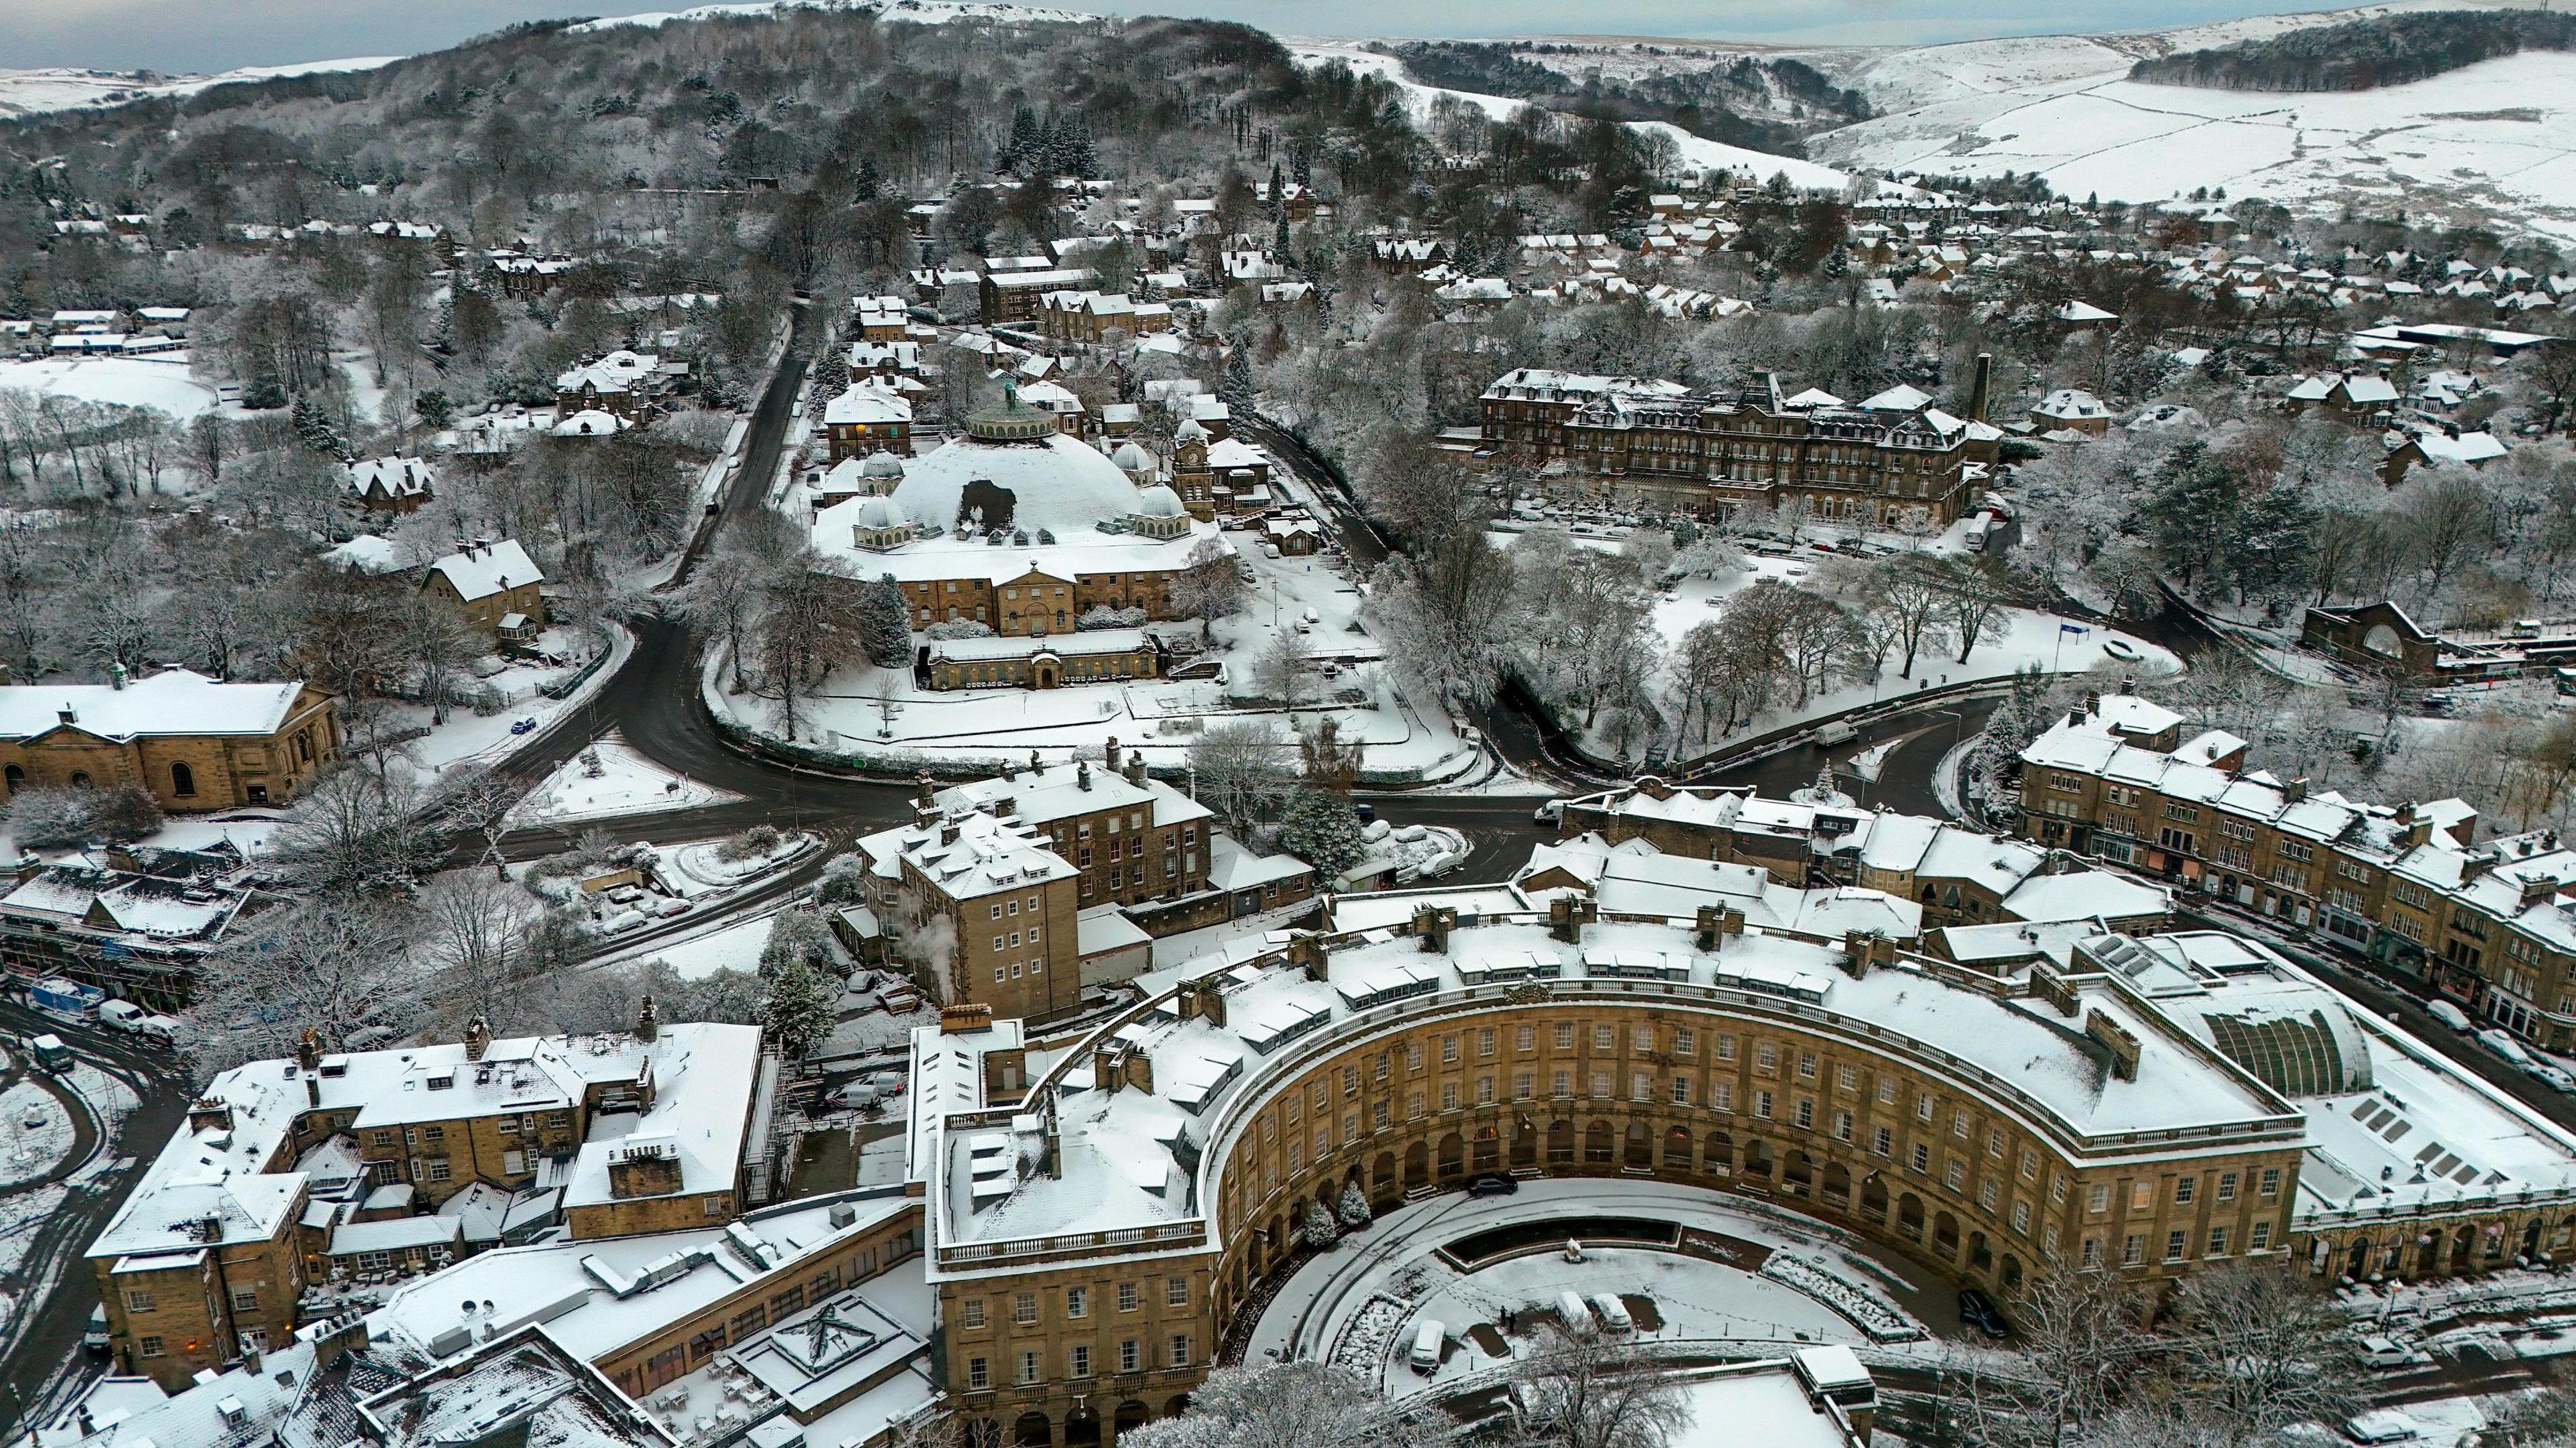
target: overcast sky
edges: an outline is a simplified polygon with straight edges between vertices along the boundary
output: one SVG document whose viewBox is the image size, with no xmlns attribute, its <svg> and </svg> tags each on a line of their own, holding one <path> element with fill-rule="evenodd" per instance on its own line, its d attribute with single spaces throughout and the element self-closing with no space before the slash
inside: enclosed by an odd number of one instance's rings
<svg viewBox="0 0 2576 1448">
<path fill-rule="evenodd" d="M 1284 34 L 1464 37 L 1544 33 L 1652 35 L 1788 44 L 1930 42 L 2004 35 L 2164 27 L 2254 13 L 2320 8 L 2293 0 L 1515 0 L 1180 0 L 1176 3 L 1127 3 L 1123 0 L 1051 0 L 1060 7 L 1126 14 L 1183 13 L 1246 21 Z M 595 0 L 589 5 L 549 0 L 0 0 L 0 67 L 72 66 L 181 72 L 431 50 L 518 20 L 578 14 L 620 14 L 683 8 L 693 0 Z"/>
</svg>

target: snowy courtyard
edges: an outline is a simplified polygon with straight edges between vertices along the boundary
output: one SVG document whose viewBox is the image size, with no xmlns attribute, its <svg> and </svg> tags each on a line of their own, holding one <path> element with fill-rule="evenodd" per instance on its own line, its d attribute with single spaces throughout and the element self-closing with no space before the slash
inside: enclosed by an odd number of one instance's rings
<svg viewBox="0 0 2576 1448">
<path fill-rule="evenodd" d="M 1741 1197 L 1674 1184 L 1637 1180 L 1524 1180 L 1512 1195 L 1485 1197 L 1448 1193 L 1399 1206 L 1306 1261 L 1263 1311 L 1249 1341 L 1248 1358 L 1318 1357 L 1361 1371 L 1397 1395 L 1458 1386 L 1529 1351 L 1539 1324 L 1561 1317 L 1561 1294 L 1615 1299 L 1627 1309 L 1640 1342 L 1726 1344 L 1758 1356 L 1827 1341 L 1928 1356 L 1939 1352 L 1925 1331 L 1956 1322 L 1947 1292 L 1925 1271 L 1872 1252 L 1823 1224 Z M 1406 1350 L 1424 1320 L 1441 1322 L 1446 1342 L 1438 1369 L 1427 1375 L 1408 1367 Z M 1568 1261 L 1565 1243 L 1587 1227 L 1624 1240 L 1583 1244 L 1580 1261 Z"/>
</svg>

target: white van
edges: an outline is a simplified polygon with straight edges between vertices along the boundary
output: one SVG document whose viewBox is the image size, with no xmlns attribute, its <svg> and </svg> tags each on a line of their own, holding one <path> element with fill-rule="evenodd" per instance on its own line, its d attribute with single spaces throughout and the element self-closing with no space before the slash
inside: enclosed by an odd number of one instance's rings
<svg viewBox="0 0 2576 1448">
<path fill-rule="evenodd" d="M 1848 721 L 1834 720 L 1821 725 L 1815 732 L 1815 743 L 1821 747 L 1833 747 L 1853 741 L 1859 736 L 1859 729 Z"/>
<path fill-rule="evenodd" d="M 1612 1293 L 1601 1293 L 1594 1296 L 1591 1300 L 1604 1328 L 1611 1333 L 1626 1333 L 1634 1330 L 1635 1324 L 1632 1316 L 1618 1296 Z"/>
<path fill-rule="evenodd" d="M 182 1026 L 179 1019 L 163 1014 L 146 1015 L 133 1026 L 134 1033 L 149 1042 L 165 1046 L 176 1046 Z"/>
<path fill-rule="evenodd" d="M 1581 1332 L 1594 1329 L 1596 1324 L 1591 1312 L 1580 1295 L 1570 1289 L 1559 1293 L 1558 1306 L 1564 1327 L 1569 1331 Z"/>
<path fill-rule="evenodd" d="M 102 1024 L 117 1030 L 132 1033 L 148 1014 L 143 1008 L 133 1003 L 119 999 L 110 999 L 99 1004 L 97 1017 Z"/>
<path fill-rule="evenodd" d="M 2471 1020 L 2461 1009 L 2450 1001 L 2437 999 L 2427 1005 L 2426 1010 L 2435 1020 L 2455 1031 L 2467 1033 L 2473 1029 Z"/>
<path fill-rule="evenodd" d="M 1418 1325 L 1409 1356 L 1409 1364 L 1415 1372 L 1427 1375 L 1435 1371 L 1441 1360 L 1445 1339 L 1445 1326 L 1440 1320 L 1426 1319 Z"/>
</svg>

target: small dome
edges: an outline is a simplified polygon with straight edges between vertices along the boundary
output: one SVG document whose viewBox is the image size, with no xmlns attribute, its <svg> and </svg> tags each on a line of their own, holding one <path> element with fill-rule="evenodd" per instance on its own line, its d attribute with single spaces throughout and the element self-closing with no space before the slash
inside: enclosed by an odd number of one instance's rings
<svg viewBox="0 0 2576 1448">
<path fill-rule="evenodd" d="M 1181 444 L 1204 443 L 1208 441 L 1209 434 L 1196 418 L 1182 420 L 1174 435 L 1175 441 Z"/>
<path fill-rule="evenodd" d="M 1111 455 L 1111 461 L 1123 471 L 1131 473 L 1150 470 L 1155 466 L 1153 459 L 1131 439 L 1120 444 Z"/>
<path fill-rule="evenodd" d="M 1149 518 L 1174 518 L 1183 516 L 1185 511 L 1178 495 L 1169 486 L 1158 484 L 1140 491 L 1136 515 Z"/>
<path fill-rule="evenodd" d="M 881 451 L 872 454 L 861 464 L 860 476 L 873 479 L 901 479 L 904 475 L 903 463 L 893 453 Z"/>
<path fill-rule="evenodd" d="M 872 496 L 860 501 L 853 522 L 857 528 L 873 530 L 895 529 L 906 526 L 906 521 L 889 496 Z"/>
</svg>

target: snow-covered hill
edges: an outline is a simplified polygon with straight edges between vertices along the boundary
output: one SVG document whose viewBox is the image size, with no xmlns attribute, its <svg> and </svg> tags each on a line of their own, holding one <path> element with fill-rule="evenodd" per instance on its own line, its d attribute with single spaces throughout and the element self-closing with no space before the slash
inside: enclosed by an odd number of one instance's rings
<svg viewBox="0 0 2576 1448">
<path fill-rule="evenodd" d="M 1809 148 L 1822 160 L 1856 168 L 1971 175 L 2040 172 L 2063 194 L 2136 202 L 2162 200 L 2205 186 L 2297 206 L 2332 208 L 2348 198 L 2454 221 L 2501 220 L 2576 239 L 2576 54 L 2530 51 L 2412 84 L 2357 92 L 2291 94 L 2225 91 L 2131 83 L 2126 72 L 2138 57 L 2231 44 L 2305 27 L 2414 9 L 2462 7 L 2462 0 L 2412 0 L 2356 10 L 2263 17 L 2161 33 L 2092 37 L 2029 37 L 1814 59 L 1842 84 L 1861 88 L 1881 115 L 1813 139 Z"/>
<path fill-rule="evenodd" d="M 882 19 L 928 25 L 970 21 L 1005 23 L 1092 22 L 1098 16 L 1066 10 L 1004 3 L 993 0 L 732 0 L 682 10 L 607 17 L 572 28 L 578 30 L 595 30 L 634 25 L 651 26 L 729 16 L 765 15 L 791 9 L 826 9 L 874 13 Z"/>
<path fill-rule="evenodd" d="M 401 57 L 373 56 L 271 66 L 247 67 L 218 74 L 140 79 L 134 74 L 64 68 L 0 69 L 0 117 L 114 104 L 155 96 L 186 95 L 220 84 L 317 73 L 373 70 Z"/>
<path fill-rule="evenodd" d="M 1426 119 L 1436 98 L 1447 96 L 1474 106 L 1497 118 L 1507 117 L 1526 103 L 1513 98 L 1430 86 L 1408 79 L 1396 58 L 1365 49 L 1364 43 L 1318 40 L 1290 40 L 1291 50 L 1302 62 L 1318 65 L 1339 60 L 1358 73 L 1381 75 L 1403 90 L 1410 115 L 1418 124 Z M 1698 170 L 1725 169 L 1745 171 L 1762 180 L 1785 170 L 1794 186 L 1806 189 L 1841 189 L 1849 179 L 1846 173 L 1831 167 L 1700 138 L 1666 122 L 1629 122 L 1639 130 L 1665 133 L 1673 139 L 1683 164 Z"/>
</svg>

